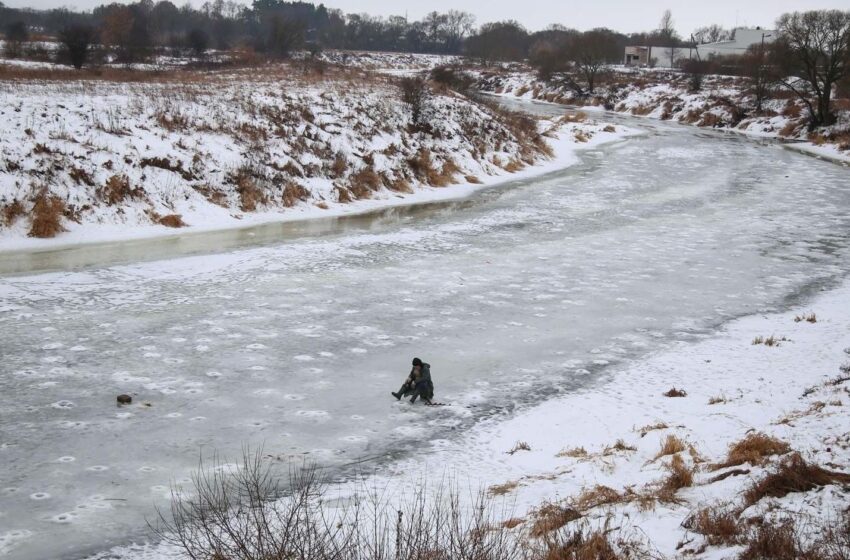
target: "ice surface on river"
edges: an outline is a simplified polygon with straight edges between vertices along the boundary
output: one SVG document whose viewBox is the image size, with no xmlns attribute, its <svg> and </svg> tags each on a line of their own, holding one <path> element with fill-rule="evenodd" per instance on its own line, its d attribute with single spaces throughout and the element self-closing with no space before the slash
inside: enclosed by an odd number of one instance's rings
<svg viewBox="0 0 850 560">
<path fill-rule="evenodd" d="M 440 205 L 427 212 L 392 211 L 363 232 L 214 255 L 87 271 L 0 279 L 0 551 L 21 559 L 77 557 L 144 534 L 144 517 L 168 501 L 170 481 L 184 482 L 201 455 L 215 450 L 231 456 L 246 442 L 263 443 L 269 456 L 304 455 L 334 465 L 391 452 L 415 452 L 482 416 L 598 379 L 607 366 L 638 357 L 669 342 L 692 340 L 727 318 L 767 309 L 826 284 L 847 271 L 848 169 L 768 145 L 659 124 L 648 126 L 649 136 L 584 155 L 582 165 L 552 176 L 481 193 L 470 201 Z M 430 410 L 394 402 L 388 394 L 400 383 L 414 354 L 431 362 L 439 399 L 454 406 Z M 133 393 L 134 405 L 117 409 L 116 394 Z"/>
</svg>

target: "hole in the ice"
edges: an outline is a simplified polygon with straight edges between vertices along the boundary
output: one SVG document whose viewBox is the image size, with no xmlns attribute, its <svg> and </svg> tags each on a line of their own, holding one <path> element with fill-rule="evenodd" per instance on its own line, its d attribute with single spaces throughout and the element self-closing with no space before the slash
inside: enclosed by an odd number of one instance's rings
<svg viewBox="0 0 850 560">
<path fill-rule="evenodd" d="M 305 399 L 306 398 L 304 395 L 296 394 L 288 394 L 283 397 L 285 400 L 296 401 L 300 401 Z"/>
<path fill-rule="evenodd" d="M 150 472 L 154 472 L 156 469 L 153 467 L 147 466 L 143 466 L 138 469 L 141 472 L 149 473 Z"/>
<path fill-rule="evenodd" d="M 89 467 L 85 470 L 92 472 L 103 472 L 109 470 L 109 466 L 99 465 L 96 465 Z"/>
<path fill-rule="evenodd" d="M 182 413 L 177 412 L 173 412 L 166 415 L 164 416 L 167 418 L 178 418 L 183 416 Z"/>
<path fill-rule="evenodd" d="M 59 523 L 69 523 L 71 522 L 73 518 L 72 514 L 68 513 L 64 513 L 53 517 L 52 519 L 56 522 Z"/>
<path fill-rule="evenodd" d="M 213 378 L 221 377 L 223 375 L 219 372 L 215 371 L 210 371 L 206 373 L 206 376 Z"/>
<path fill-rule="evenodd" d="M 61 400 L 56 402 L 51 405 L 53 408 L 62 409 L 69 409 L 74 407 L 76 405 L 72 402 L 67 400 Z"/>
<path fill-rule="evenodd" d="M 30 498 L 34 500 L 43 500 L 48 499 L 52 496 L 48 493 L 44 492 L 37 492 L 30 495 Z"/>
<path fill-rule="evenodd" d="M 263 344 L 258 343 L 254 343 L 246 346 L 247 349 L 254 350 L 262 350 L 267 348 L 267 346 Z"/>
<path fill-rule="evenodd" d="M 71 456 L 63 456 L 59 458 L 58 457 L 57 462 L 62 463 L 70 463 L 76 461 L 75 457 Z"/>
</svg>

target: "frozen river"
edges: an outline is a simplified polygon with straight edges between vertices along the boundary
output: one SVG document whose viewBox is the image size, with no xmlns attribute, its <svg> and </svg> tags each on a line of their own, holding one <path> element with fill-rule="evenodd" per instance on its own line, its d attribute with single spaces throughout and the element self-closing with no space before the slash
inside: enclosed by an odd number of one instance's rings
<svg viewBox="0 0 850 560">
<path fill-rule="evenodd" d="M 408 453 L 423 453 L 486 415 L 509 414 L 515 407 L 604 378 L 606 372 L 664 346 L 695 340 L 732 317 L 771 309 L 829 286 L 848 271 L 850 175 L 847 168 L 792 152 L 777 145 L 658 123 L 629 122 L 646 130 L 645 136 L 582 154 L 582 163 L 558 173 L 485 191 L 465 201 L 391 210 L 345 222 L 348 231 L 297 238 L 258 246 L 234 248 L 215 254 L 0 279 L 0 555 L 25 560 L 80 557 L 145 535 L 144 518 L 168 501 L 170 482 L 185 480 L 202 454 L 235 455 L 244 443 L 264 444 L 266 453 L 280 458 L 305 456 L 336 467 L 368 457 L 377 464 Z M 431 362 L 439 399 L 453 406 L 433 409 L 396 403 L 389 394 L 405 376 L 414 355 Z M 121 393 L 134 394 L 134 405 L 118 409 L 114 398 Z"/>
</svg>

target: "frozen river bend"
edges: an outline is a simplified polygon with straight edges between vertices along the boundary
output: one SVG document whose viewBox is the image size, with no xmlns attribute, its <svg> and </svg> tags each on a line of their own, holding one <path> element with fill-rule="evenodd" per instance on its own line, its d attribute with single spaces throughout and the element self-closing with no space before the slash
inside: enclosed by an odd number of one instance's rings
<svg viewBox="0 0 850 560">
<path fill-rule="evenodd" d="M 376 466 L 403 455 L 425 453 L 484 416 L 507 413 L 524 404 L 600 380 L 606 372 L 676 341 L 698 340 L 730 318 L 776 308 L 834 284 L 848 272 L 848 169 L 768 144 L 661 124 L 646 124 L 647 135 L 582 154 L 582 162 L 561 172 L 482 192 L 465 201 L 386 211 L 350 231 L 206 256 L 0 279 L 0 552 L 17 559 L 78 558 L 145 535 L 144 518 L 168 501 L 170 481 L 184 482 L 200 456 L 216 451 L 231 457 L 244 443 L 264 443 L 266 453 L 275 457 L 306 456 L 327 465 L 341 466 L 367 457 Z M 389 395 L 405 375 L 413 355 L 431 362 L 439 399 L 453 406 L 433 409 L 396 403 Z M 115 408 L 116 394 L 134 394 L 133 406 Z"/>
</svg>

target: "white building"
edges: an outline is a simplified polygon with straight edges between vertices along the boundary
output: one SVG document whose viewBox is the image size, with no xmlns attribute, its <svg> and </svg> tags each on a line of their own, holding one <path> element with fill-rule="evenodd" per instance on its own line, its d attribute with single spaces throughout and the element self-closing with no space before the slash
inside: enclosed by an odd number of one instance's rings
<svg viewBox="0 0 850 560">
<path fill-rule="evenodd" d="M 777 35 L 776 31 L 759 28 L 752 29 L 746 28 L 739 28 L 734 30 L 732 40 L 697 45 L 696 49 L 700 59 L 705 60 L 718 57 L 744 55 L 751 46 L 759 44 L 772 42 Z"/>
<path fill-rule="evenodd" d="M 732 40 L 702 44 L 691 47 L 683 46 L 674 48 L 657 46 L 638 46 L 626 47 L 624 61 L 627 66 L 646 66 L 666 68 L 678 67 L 682 62 L 689 59 L 706 60 L 726 56 L 743 55 L 753 45 L 772 42 L 776 36 L 775 31 L 758 28 L 753 29 L 739 28 L 734 31 Z"/>
</svg>

